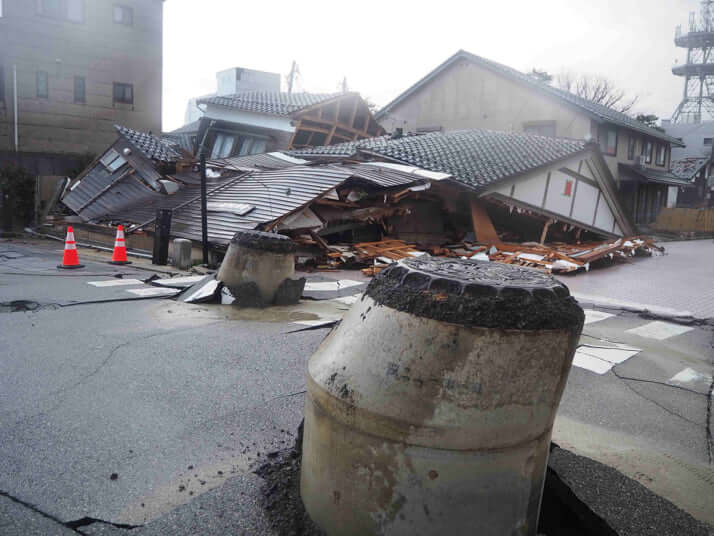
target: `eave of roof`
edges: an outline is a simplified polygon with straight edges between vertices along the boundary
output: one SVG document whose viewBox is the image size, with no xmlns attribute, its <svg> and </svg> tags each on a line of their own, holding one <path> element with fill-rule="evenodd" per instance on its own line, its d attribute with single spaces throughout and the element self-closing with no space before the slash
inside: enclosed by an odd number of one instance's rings
<svg viewBox="0 0 714 536">
<path fill-rule="evenodd" d="M 377 112 L 374 117 L 378 120 L 383 118 L 389 110 L 417 91 L 426 84 L 437 78 L 440 74 L 457 61 L 466 60 L 539 91 L 544 94 L 557 99 L 565 104 L 576 108 L 596 121 L 603 123 L 610 123 L 654 137 L 680 147 L 686 146 L 682 141 L 656 129 L 647 126 L 626 115 L 599 104 L 587 100 L 565 91 L 540 82 L 512 68 L 462 50 L 460 50 Z"/>
<path fill-rule="evenodd" d="M 648 182 L 652 182 L 674 186 L 687 187 L 693 187 L 693 185 L 690 181 L 679 178 L 671 173 L 666 171 L 661 171 L 648 168 L 642 168 L 637 166 L 620 163 L 617 167 L 621 170 L 624 170 L 645 179 Z"/>
</svg>

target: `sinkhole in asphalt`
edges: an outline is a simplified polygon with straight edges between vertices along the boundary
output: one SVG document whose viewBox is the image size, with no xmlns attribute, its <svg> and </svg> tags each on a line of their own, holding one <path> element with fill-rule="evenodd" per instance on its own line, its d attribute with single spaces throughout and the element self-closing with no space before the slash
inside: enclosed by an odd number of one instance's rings
<svg viewBox="0 0 714 536">
<path fill-rule="evenodd" d="M 0 302 L 0 313 L 28 312 L 36 311 L 40 308 L 40 304 L 36 302 L 32 301 L 24 300 L 16 300 L 8 302 Z"/>
<path fill-rule="evenodd" d="M 300 475 L 302 452 L 303 423 L 300 424 L 295 445 L 291 448 L 267 454 L 268 461 L 254 472 L 266 482 L 263 487 L 261 500 L 272 528 L 280 536 L 326 536 L 324 532 L 313 522 L 304 507 L 300 495 Z M 619 536 L 601 519 L 592 513 L 587 505 L 581 502 L 550 466 L 547 471 L 541 508 L 538 531 L 538 536 Z M 588 515 L 583 515 L 583 511 L 588 511 Z"/>
</svg>

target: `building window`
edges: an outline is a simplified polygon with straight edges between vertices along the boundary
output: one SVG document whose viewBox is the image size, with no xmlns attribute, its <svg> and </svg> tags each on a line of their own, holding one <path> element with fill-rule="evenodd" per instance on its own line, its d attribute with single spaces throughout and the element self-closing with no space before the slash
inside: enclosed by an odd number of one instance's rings
<svg viewBox="0 0 714 536">
<path fill-rule="evenodd" d="M 113 173 L 119 169 L 127 163 L 123 156 L 120 155 L 116 150 L 112 148 L 100 159 L 100 163 L 107 168 L 110 173 Z"/>
<path fill-rule="evenodd" d="M 86 81 L 84 77 L 74 76 L 74 103 L 86 103 Z"/>
<path fill-rule="evenodd" d="M 113 103 L 130 104 L 134 103 L 133 84 L 117 83 L 115 82 L 113 85 Z"/>
<path fill-rule="evenodd" d="M 37 10 L 40 15 L 62 20 L 74 22 L 84 22 L 84 0 L 37 0 Z"/>
<path fill-rule="evenodd" d="M 617 131 L 615 128 L 603 126 L 599 131 L 599 139 L 600 147 L 603 153 L 610 156 L 616 156 L 617 152 Z"/>
<path fill-rule="evenodd" d="M 262 139 L 254 138 L 243 138 L 242 141 L 241 147 L 239 152 L 239 156 L 249 155 L 260 154 L 265 152 L 266 140 Z"/>
<path fill-rule="evenodd" d="M 0 0 L 0 18 L 4 17 L 3 16 L 3 0 Z"/>
<path fill-rule="evenodd" d="M 653 145 L 651 141 L 643 142 L 641 155 L 645 156 L 645 160 L 646 164 L 652 164 L 653 149 Z"/>
<path fill-rule="evenodd" d="M 113 10 L 113 19 L 115 23 L 129 26 L 133 26 L 133 8 L 121 5 L 114 5 Z"/>
<path fill-rule="evenodd" d="M 530 123 L 524 123 L 523 128 L 524 133 L 528 134 L 552 137 L 556 137 L 556 124 L 553 120 L 548 122 Z"/>
<path fill-rule="evenodd" d="M 4 69 L 2 65 L 0 65 L 0 102 L 4 102 L 5 100 L 5 86 Z M 0 0 L 1 3 L 2 0 Z"/>
<path fill-rule="evenodd" d="M 628 160 L 633 160 L 635 156 L 636 144 L 636 139 L 635 137 L 631 135 L 628 140 L 628 154 L 627 156 Z"/>
<path fill-rule="evenodd" d="M 658 144 L 657 146 L 656 159 L 656 165 L 659 166 L 664 166 L 666 161 L 666 146 L 662 144 Z"/>
<path fill-rule="evenodd" d="M 38 71 L 36 74 L 36 96 L 39 98 L 49 98 L 49 92 L 48 73 L 45 71 Z"/>
<path fill-rule="evenodd" d="M 712 138 L 704 138 L 703 143 L 706 146 L 711 146 L 712 144 Z"/>
<path fill-rule="evenodd" d="M 211 158 L 225 158 L 231 156 L 235 140 L 234 136 L 222 133 L 218 133 L 216 136 L 211 154 Z"/>
</svg>

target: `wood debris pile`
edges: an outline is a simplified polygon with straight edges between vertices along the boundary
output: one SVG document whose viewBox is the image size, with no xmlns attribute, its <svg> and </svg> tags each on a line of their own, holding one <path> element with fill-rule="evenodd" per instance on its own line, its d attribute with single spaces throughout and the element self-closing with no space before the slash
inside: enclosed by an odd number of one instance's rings
<svg viewBox="0 0 714 536">
<path fill-rule="evenodd" d="M 478 244 L 467 242 L 436 247 L 424 248 L 397 239 L 388 239 L 376 242 L 367 242 L 350 245 L 330 245 L 324 262 L 318 265 L 318 270 L 332 270 L 369 265 L 361 271 L 370 276 L 375 275 L 391 263 L 409 257 L 415 257 L 427 254 L 437 257 L 447 257 L 505 263 L 544 270 L 549 273 L 566 273 L 589 270 L 592 262 L 609 260 L 615 262 L 637 255 L 651 255 L 656 252 L 663 252 L 664 248 L 657 246 L 651 238 L 638 236 L 607 241 L 575 244 L 555 243 L 544 245 L 533 242 L 520 243 Z"/>
</svg>

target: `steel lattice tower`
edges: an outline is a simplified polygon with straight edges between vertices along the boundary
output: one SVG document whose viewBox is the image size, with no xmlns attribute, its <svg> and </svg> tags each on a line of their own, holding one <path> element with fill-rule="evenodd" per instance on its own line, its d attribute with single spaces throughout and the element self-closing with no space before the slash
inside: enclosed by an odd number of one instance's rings
<svg viewBox="0 0 714 536">
<path fill-rule="evenodd" d="M 676 123 L 699 123 L 703 120 L 714 120 L 714 0 L 703 0 L 699 18 L 692 12 L 689 19 L 689 30 L 686 34 L 682 32 L 682 26 L 677 26 L 675 34 L 675 46 L 687 49 L 686 64 L 678 65 L 672 68 L 673 75 L 685 77 L 683 99 L 673 114 L 672 121 Z"/>
</svg>

